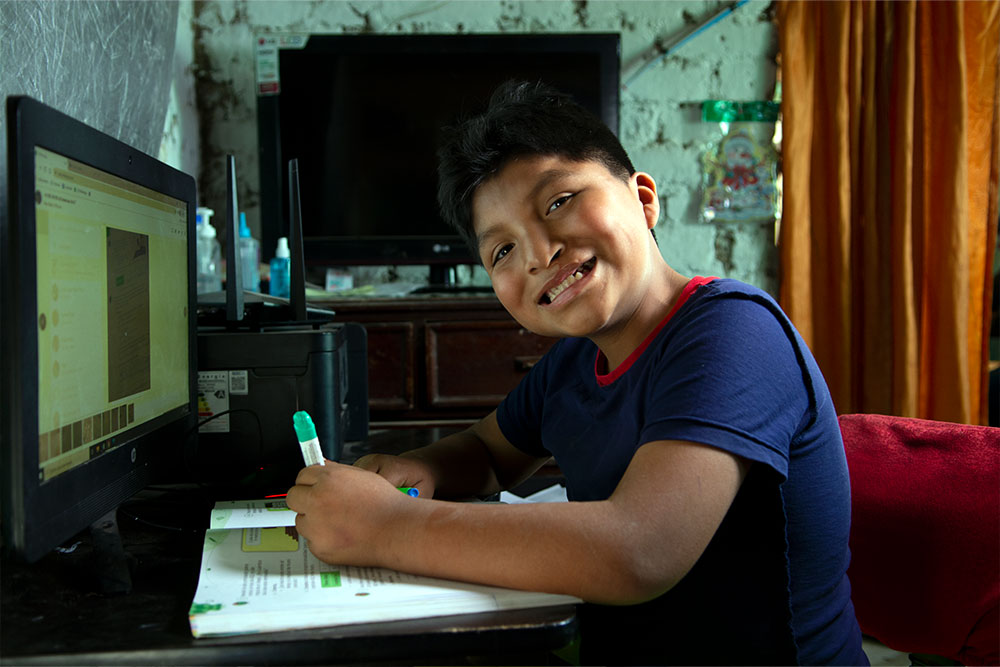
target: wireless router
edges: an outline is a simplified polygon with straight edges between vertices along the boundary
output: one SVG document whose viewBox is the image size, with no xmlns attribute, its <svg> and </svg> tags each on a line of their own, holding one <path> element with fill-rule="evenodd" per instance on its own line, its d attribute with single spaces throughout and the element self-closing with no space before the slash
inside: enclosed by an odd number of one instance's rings
<svg viewBox="0 0 1000 667">
<path fill-rule="evenodd" d="M 193 466 L 209 483 L 238 488 L 239 492 L 259 495 L 287 490 L 303 463 L 291 416 L 298 410 L 306 410 L 313 418 L 324 457 L 338 462 L 345 442 L 366 439 L 368 431 L 367 340 L 365 329 L 357 323 L 335 323 L 333 311 L 308 307 L 306 302 L 297 159 L 289 163 L 291 241 L 290 246 L 291 277 L 289 300 L 244 290 L 237 247 L 239 211 L 236 194 L 235 159 L 227 156 L 226 245 L 226 285 L 223 292 L 200 296 L 198 324 L 199 413 L 200 421 L 198 447 Z"/>
</svg>

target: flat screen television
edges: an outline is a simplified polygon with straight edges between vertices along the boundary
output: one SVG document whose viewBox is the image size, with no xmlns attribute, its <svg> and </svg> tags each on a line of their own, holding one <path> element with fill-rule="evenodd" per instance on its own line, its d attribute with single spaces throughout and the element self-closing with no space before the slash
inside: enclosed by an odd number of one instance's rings
<svg viewBox="0 0 1000 667">
<path fill-rule="evenodd" d="M 348 35 L 311 34 L 258 37 L 258 122 L 260 158 L 262 249 L 265 257 L 274 251 L 278 237 L 289 235 L 287 162 L 295 157 L 299 161 L 305 261 L 309 266 L 430 264 L 432 283 L 447 273 L 433 269 L 455 264 L 476 264 L 480 262 L 440 217 L 437 204 L 437 153 L 444 127 L 484 108 L 494 87 L 509 79 L 545 82 L 571 95 L 618 133 L 620 42 L 618 34 L 472 35 Z"/>
<path fill-rule="evenodd" d="M 3 548 L 6 554 L 31 563 L 104 517 L 166 470 L 177 471 L 184 437 L 192 432 L 197 414 L 194 243 L 196 192 L 194 179 L 129 146 L 33 99 L 13 96 L 7 100 L 8 155 L 7 208 L 0 217 L 0 270 L 3 326 L 0 341 L 2 443 L 0 461 Z"/>
</svg>

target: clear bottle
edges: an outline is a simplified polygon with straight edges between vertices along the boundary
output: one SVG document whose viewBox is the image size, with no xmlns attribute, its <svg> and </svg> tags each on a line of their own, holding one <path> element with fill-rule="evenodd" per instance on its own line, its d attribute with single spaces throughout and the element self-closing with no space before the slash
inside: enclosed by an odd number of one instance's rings
<svg viewBox="0 0 1000 667">
<path fill-rule="evenodd" d="M 269 293 L 273 296 L 288 298 L 290 297 L 290 254 L 287 237 L 280 237 L 278 240 L 275 256 L 270 263 L 270 274 Z"/>
<path fill-rule="evenodd" d="M 254 292 L 260 292 L 260 276 L 259 263 L 260 259 L 259 246 L 259 241 L 253 237 L 251 231 L 247 225 L 245 213 L 241 212 L 239 230 L 239 247 L 240 264 L 242 275 L 243 289 Z"/>
<path fill-rule="evenodd" d="M 222 291 L 222 273 L 221 250 L 216 231 L 210 220 L 214 212 L 211 208 L 198 207 L 196 213 L 197 226 L 196 224 L 197 293 L 201 294 Z"/>
</svg>

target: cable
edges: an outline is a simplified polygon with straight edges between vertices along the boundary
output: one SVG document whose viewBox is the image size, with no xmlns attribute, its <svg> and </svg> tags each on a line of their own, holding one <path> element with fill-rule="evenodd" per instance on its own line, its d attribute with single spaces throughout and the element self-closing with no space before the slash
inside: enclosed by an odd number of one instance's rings
<svg viewBox="0 0 1000 667">
<path fill-rule="evenodd" d="M 660 55 L 646 63 L 638 71 L 628 78 L 622 86 L 623 89 L 627 89 L 631 84 L 649 69 L 677 51 L 680 47 L 724 18 L 749 0 L 738 0 L 725 8 L 702 24 L 698 26 L 688 33 L 684 35 L 664 50 Z"/>
<path fill-rule="evenodd" d="M 217 413 L 199 422 L 185 433 L 183 437 L 185 440 L 206 424 L 216 419 L 229 414 L 248 413 L 254 418 L 257 427 L 258 441 L 257 447 L 258 451 L 258 461 L 255 467 L 259 467 L 263 463 L 264 457 L 263 428 L 259 417 L 255 411 L 247 408 L 234 408 Z M 187 453 L 185 451 L 184 462 L 184 467 L 194 480 L 196 477 L 192 462 L 188 460 Z M 198 447 L 196 445 L 194 455 L 196 458 L 198 451 Z M 201 482 L 195 482 L 201 485 Z"/>
</svg>

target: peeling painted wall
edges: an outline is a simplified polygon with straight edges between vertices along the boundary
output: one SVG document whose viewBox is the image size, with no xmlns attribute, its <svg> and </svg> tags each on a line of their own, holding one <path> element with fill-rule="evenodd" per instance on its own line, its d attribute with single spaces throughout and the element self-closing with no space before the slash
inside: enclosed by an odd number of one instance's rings
<svg viewBox="0 0 1000 667">
<path fill-rule="evenodd" d="M 196 0 L 192 17 L 194 75 L 201 136 L 200 191 L 205 204 L 220 209 L 224 200 L 224 155 L 234 153 L 240 176 L 240 201 L 255 235 L 259 235 L 259 188 L 256 137 L 256 98 L 253 33 L 258 32 L 403 33 L 473 33 L 618 32 L 622 38 L 622 77 L 624 81 L 663 46 L 708 19 L 730 3 L 692 0 L 501 0 L 317 0 L 313 2 L 266 0 Z M 701 122 L 699 104 L 704 99 L 771 100 L 774 86 L 777 39 L 767 0 L 752 0 L 648 70 L 621 94 L 621 139 L 638 169 L 652 173 L 659 186 L 662 210 L 657 236 L 663 255 L 671 265 L 686 275 L 717 275 L 741 279 L 775 293 L 777 288 L 777 261 L 771 224 L 702 223 L 699 216 L 703 151 L 719 134 L 718 125 Z"/>
<path fill-rule="evenodd" d="M 195 94 L 194 61 L 194 33 L 192 27 L 194 4 L 192 0 L 180 0 L 177 4 L 177 25 L 173 59 L 169 66 L 170 78 L 169 98 L 158 157 L 162 161 L 184 172 L 197 177 L 200 167 L 200 135 Z"/>
</svg>

